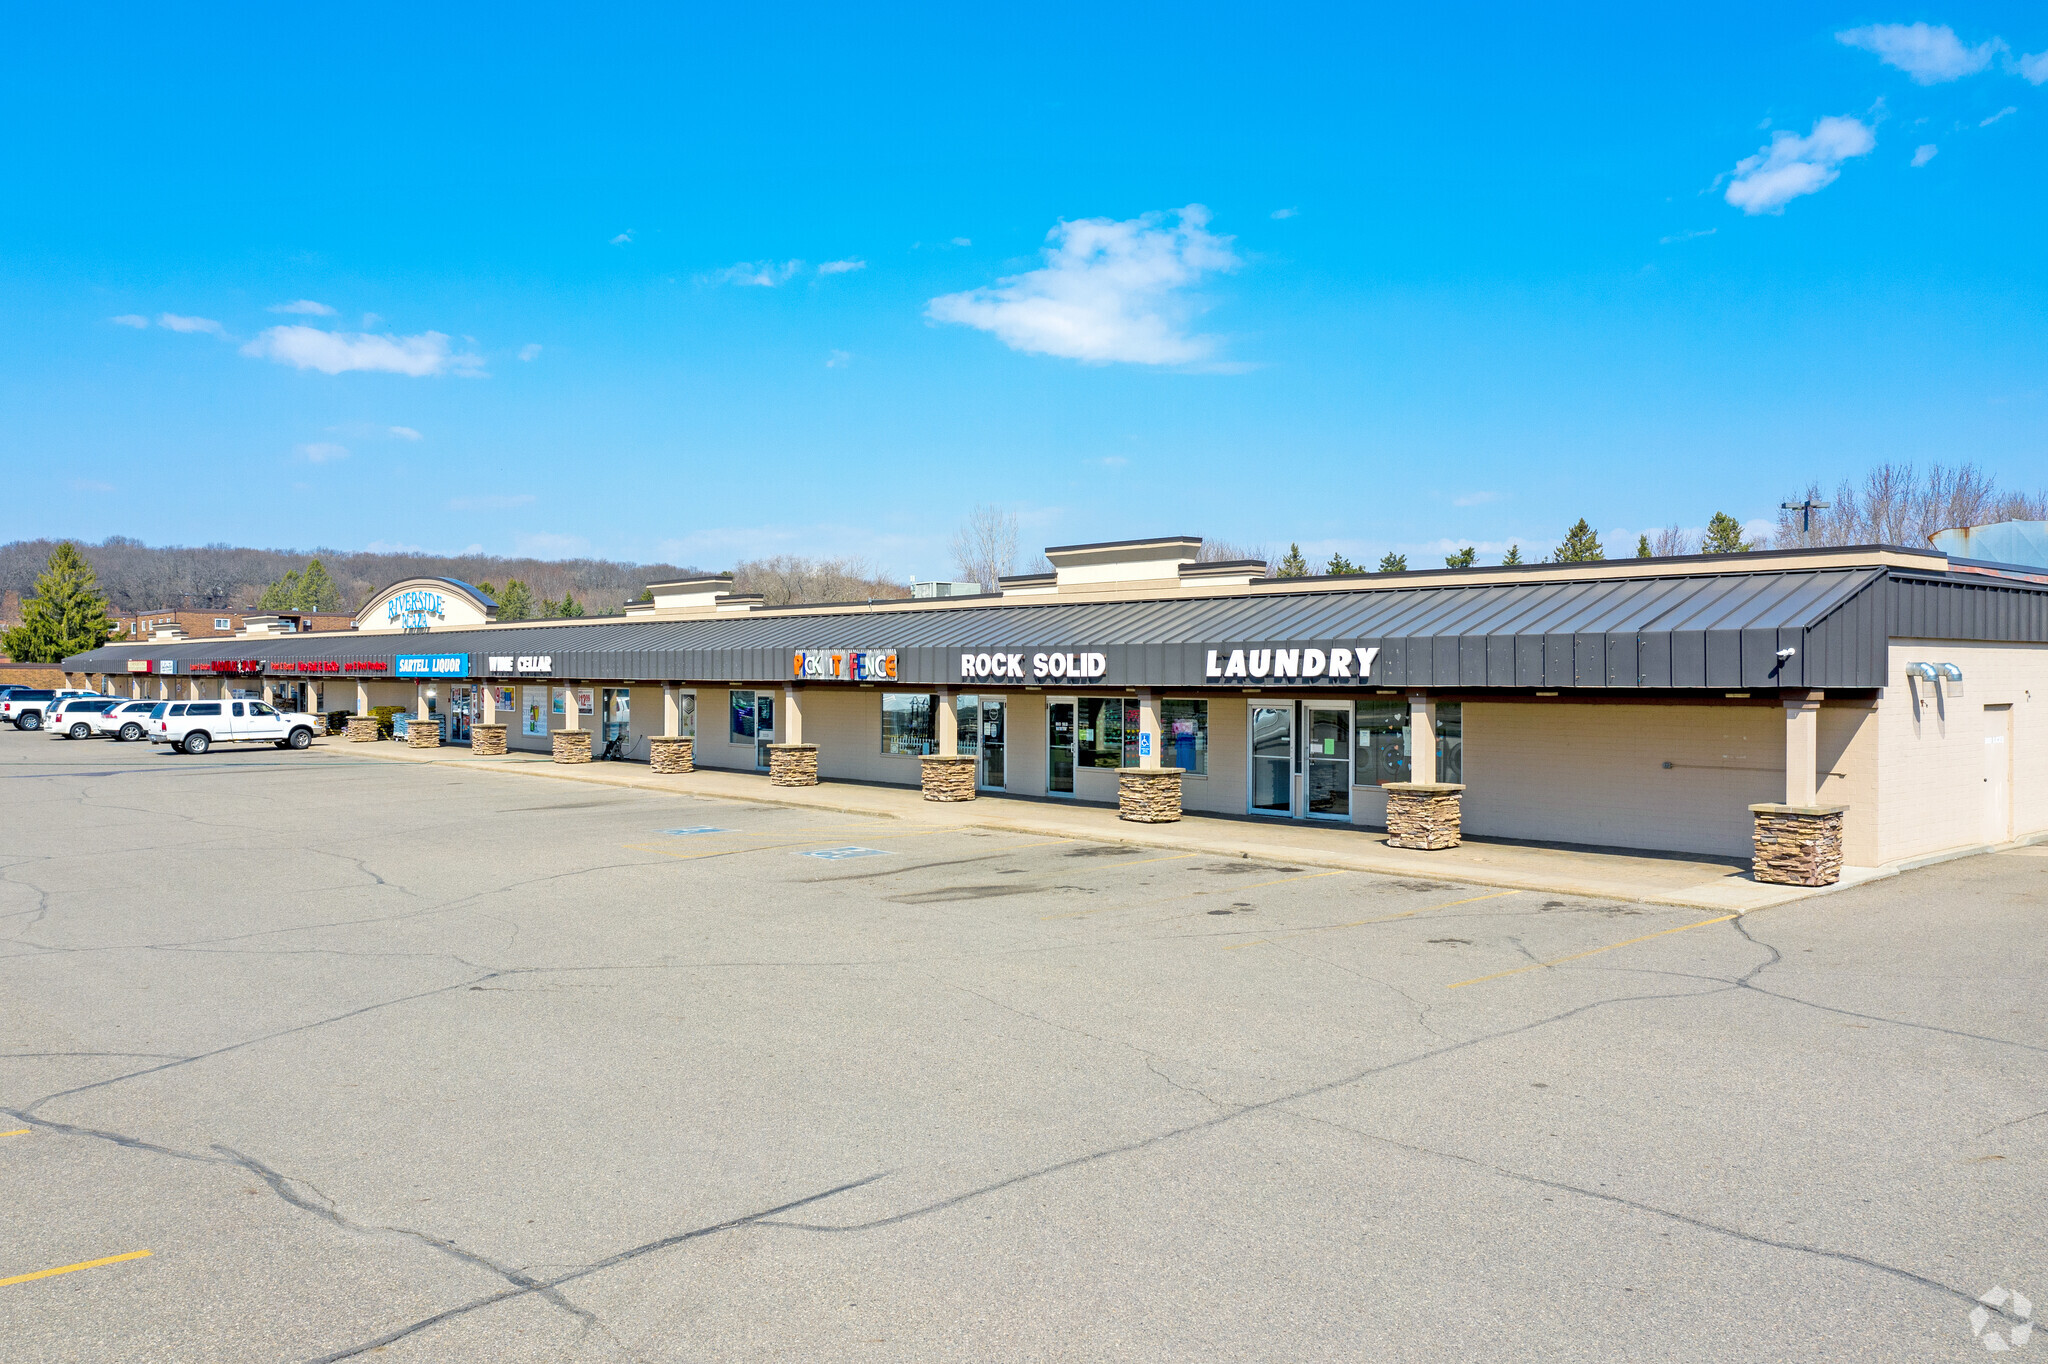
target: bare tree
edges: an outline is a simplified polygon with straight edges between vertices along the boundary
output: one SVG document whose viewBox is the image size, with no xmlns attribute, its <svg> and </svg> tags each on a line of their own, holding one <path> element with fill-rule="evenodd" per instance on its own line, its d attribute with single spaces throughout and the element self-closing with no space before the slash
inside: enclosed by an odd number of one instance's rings
<svg viewBox="0 0 2048 1364">
<path fill-rule="evenodd" d="M 1229 541 L 1205 539 L 1197 552 L 1197 562 L 1204 563 L 1257 560 L 1266 564 L 1265 576 L 1272 576 L 1276 566 L 1276 558 L 1266 545 L 1241 544 Z"/>
<path fill-rule="evenodd" d="M 1889 544 L 1915 548 L 1925 546 L 1937 530 L 2007 521 L 2048 519 L 2048 495 L 1999 491 L 1993 479 L 1972 464 L 1930 466 L 1924 475 L 1912 464 L 1886 463 L 1873 468 L 1858 486 L 1845 479 L 1836 489 L 1827 508 L 1812 511 L 1810 529 L 1798 508 L 1780 510 L 1776 543 L 1783 547 Z M 1811 483 L 1802 494 L 1804 501 L 1817 502 L 1825 498 L 1819 484 Z"/>
<path fill-rule="evenodd" d="M 1689 535 L 1679 525 L 1673 524 L 1659 531 L 1652 544 L 1652 557 L 1659 558 L 1671 557 L 1696 553 L 1698 544 L 1697 537 Z"/>
<path fill-rule="evenodd" d="M 733 568 L 735 593 L 760 593 L 768 606 L 826 602 L 900 599 L 910 596 L 906 586 L 884 579 L 870 563 L 852 557 L 814 558 L 806 556 L 780 555 L 741 562 Z"/>
<path fill-rule="evenodd" d="M 1018 550 L 1018 523 L 1016 515 L 993 505 L 977 504 L 953 537 L 952 551 L 959 580 L 978 582 L 984 592 L 996 593 L 998 578 L 1014 573 Z"/>
</svg>

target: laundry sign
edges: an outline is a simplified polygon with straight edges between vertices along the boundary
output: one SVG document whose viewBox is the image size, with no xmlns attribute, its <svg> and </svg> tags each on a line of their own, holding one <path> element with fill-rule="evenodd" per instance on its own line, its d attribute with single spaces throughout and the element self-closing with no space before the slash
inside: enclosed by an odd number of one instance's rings
<svg viewBox="0 0 2048 1364">
<path fill-rule="evenodd" d="M 1334 645 L 1325 647 L 1304 646 L 1248 649 L 1207 649 L 1205 675 L 1210 680 L 1246 679 L 1291 680 L 1368 679 L 1379 648 L 1358 649 Z"/>
</svg>

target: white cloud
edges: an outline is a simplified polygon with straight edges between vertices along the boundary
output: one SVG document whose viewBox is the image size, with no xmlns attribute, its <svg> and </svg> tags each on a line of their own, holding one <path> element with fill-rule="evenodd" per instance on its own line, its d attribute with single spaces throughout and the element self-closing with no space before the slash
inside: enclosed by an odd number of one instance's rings
<svg viewBox="0 0 2048 1364">
<path fill-rule="evenodd" d="M 633 243 L 634 237 L 634 229 L 628 229 L 619 233 L 609 240 L 609 244 L 617 246 Z"/>
<path fill-rule="evenodd" d="M 825 276 L 847 273 L 865 269 L 867 264 L 864 260 L 854 259 L 842 259 L 822 263 L 817 267 L 818 275 Z"/>
<path fill-rule="evenodd" d="M 208 318 L 177 315 L 165 312 L 157 319 L 160 326 L 172 331 L 182 333 L 204 333 L 223 337 L 227 334 L 219 322 Z"/>
<path fill-rule="evenodd" d="M 1908 74 L 1918 84 L 1929 85 L 1951 81 L 1982 71 L 2005 44 L 1995 38 L 1974 48 L 1966 47 L 1948 25 L 1931 26 L 1921 21 L 1911 24 L 1880 24 L 1843 31 L 1835 34 L 1840 43 L 1874 53 L 1884 63 Z"/>
<path fill-rule="evenodd" d="M 1453 505 L 1459 507 L 1468 507 L 1501 501 L 1501 495 L 1498 491 L 1478 490 L 1455 496 L 1452 500 Z"/>
<path fill-rule="evenodd" d="M 543 347 L 538 343 L 530 343 L 522 347 L 517 354 L 519 360 L 529 362 L 537 358 L 542 352 Z"/>
<path fill-rule="evenodd" d="M 1916 148 L 1910 162 L 1911 167 L 1916 168 L 1923 167 L 1934 159 L 1940 151 L 1937 144 L 1922 144 Z"/>
<path fill-rule="evenodd" d="M 803 269 L 805 262 L 798 258 L 783 262 L 766 261 L 758 262 L 740 262 L 721 270 L 697 277 L 700 283 L 764 287 L 776 287 L 786 282 Z"/>
<path fill-rule="evenodd" d="M 505 510 L 534 503 L 537 498 L 532 494 L 498 495 L 485 494 L 459 497 L 450 500 L 447 505 L 450 510 L 461 511 L 478 511 Z"/>
<path fill-rule="evenodd" d="M 394 437 L 410 441 L 418 441 L 423 438 L 421 433 L 413 428 L 405 426 L 391 426 L 386 429 L 388 434 Z"/>
<path fill-rule="evenodd" d="M 2018 74 L 2033 84 L 2038 85 L 2048 82 L 2048 50 L 2041 53 L 2022 56 L 2018 61 L 2015 68 Z"/>
<path fill-rule="evenodd" d="M 2016 106 L 2007 106 L 1996 113 L 1987 117 L 1980 121 L 1979 127 L 1987 127 L 2017 112 Z"/>
<path fill-rule="evenodd" d="M 1296 207 L 1287 207 L 1273 210 L 1269 215 L 1270 219 L 1279 220 L 1289 219 L 1299 215 L 1300 210 Z"/>
<path fill-rule="evenodd" d="M 314 316 L 333 316 L 336 311 L 332 307 L 312 300 L 301 299 L 296 301 L 269 306 L 267 310 L 271 313 Z"/>
<path fill-rule="evenodd" d="M 970 238 L 963 236 L 957 236 L 950 239 L 949 246 L 964 248 L 973 246 Z"/>
<path fill-rule="evenodd" d="M 448 336 L 433 330 L 409 337 L 324 331 L 310 326 L 295 324 L 269 328 L 242 348 L 242 354 L 330 374 L 357 371 L 389 372 L 424 378 L 450 372 L 471 377 L 482 372 L 483 358 L 472 353 L 451 353 Z"/>
<path fill-rule="evenodd" d="M 849 366 L 852 358 L 850 353 L 843 350 L 834 349 L 829 352 L 829 356 L 825 363 L 826 368 L 843 368 Z"/>
<path fill-rule="evenodd" d="M 146 329 L 150 324 L 148 319 L 142 315 L 129 314 L 112 317 L 108 320 L 115 325 L 137 329 Z"/>
<path fill-rule="evenodd" d="M 962 324 L 991 333 L 1015 350 L 1102 363 L 1178 364 L 1204 360 L 1215 350 L 1215 339 L 1186 330 L 1195 307 L 1178 292 L 1199 282 L 1207 273 L 1234 269 L 1241 262 L 1231 249 L 1232 238 L 1208 233 L 1209 211 L 1193 203 L 1174 215 L 1151 213 L 1124 222 L 1101 218 L 1061 222 L 1048 233 L 1043 268 L 997 280 L 996 285 L 933 298 L 925 315 L 935 322 Z"/>
<path fill-rule="evenodd" d="M 1774 132 L 1771 143 L 1757 154 L 1738 162 L 1725 194 L 1726 202 L 1751 215 L 1780 212 L 1791 199 L 1819 191 L 1839 177 L 1838 165 L 1846 159 L 1867 154 L 1876 146 L 1873 129 L 1856 119 L 1844 115 L 1819 118 L 1810 134 L 1802 137 L 1785 130 Z"/>
<path fill-rule="evenodd" d="M 1660 238 L 1660 244 L 1664 245 L 1675 244 L 1714 234 L 1719 230 L 1716 228 L 1690 230 L 1673 234 Z"/>
<path fill-rule="evenodd" d="M 346 458 L 350 451 L 345 447 L 336 443 L 319 442 L 297 446 L 297 453 L 310 462 L 317 463 L 324 463 Z"/>
<path fill-rule="evenodd" d="M 588 540 L 581 536 L 553 533 L 535 533 L 516 536 L 515 544 L 519 554 L 545 557 L 549 555 L 564 556 L 586 554 L 590 547 Z"/>
</svg>

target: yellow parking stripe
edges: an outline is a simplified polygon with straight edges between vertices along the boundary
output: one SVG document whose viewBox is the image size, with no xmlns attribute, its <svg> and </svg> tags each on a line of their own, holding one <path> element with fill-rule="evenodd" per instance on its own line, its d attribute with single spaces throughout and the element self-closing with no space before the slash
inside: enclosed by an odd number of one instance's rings
<svg viewBox="0 0 2048 1364">
<path fill-rule="evenodd" d="M 92 1268 L 151 1256 L 152 1252 L 146 1249 L 0 1279 L 0 1287 L 32 1281 Z"/>
<path fill-rule="evenodd" d="M 1339 924 L 1317 926 L 1274 935 L 1270 937 L 1227 946 L 1222 950 L 1236 950 L 1306 934 L 1391 922 L 1461 905 L 1522 893 L 1517 890 L 1504 890 L 1437 905 L 1429 906 L 1397 914 Z"/>
<path fill-rule="evenodd" d="M 32 1129 L 25 1128 L 4 1132 L 0 1132 L 0 1137 L 9 1137 L 17 1135 L 24 1135 L 29 1134 Z"/>
<path fill-rule="evenodd" d="M 1481 977 L 1455 983 L 1445 988 L 1454 989 L 1565 963 L 1657 938 L 1729 921 L 1742 916 L 1738 912 L 1630 939 L 1571 955 L 1523 966 Z"/>
</svg>

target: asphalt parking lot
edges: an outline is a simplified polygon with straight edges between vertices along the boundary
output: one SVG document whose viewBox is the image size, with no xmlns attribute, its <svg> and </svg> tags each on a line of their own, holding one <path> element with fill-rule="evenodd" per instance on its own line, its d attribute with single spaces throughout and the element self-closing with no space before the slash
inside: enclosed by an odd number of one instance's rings
<svg viewBox="0 0 2048 1364">
<path fill-rule="evenodd" d="M 2048 847 L 1961 861 L 1732 920 L 1703 912 L 863 818 L 383 762 L 331 749 L 169 752 L 0 731 L 0 1338 L 9 1362 L 31 1360 L 1712 1360 L 1974 1358 L 2048 1294 Z M 2019 1292 L 1974 1324 L 1970 1312 L 1994 1285 Z"/>
</svg>

